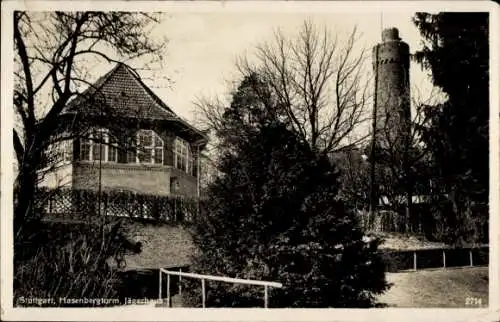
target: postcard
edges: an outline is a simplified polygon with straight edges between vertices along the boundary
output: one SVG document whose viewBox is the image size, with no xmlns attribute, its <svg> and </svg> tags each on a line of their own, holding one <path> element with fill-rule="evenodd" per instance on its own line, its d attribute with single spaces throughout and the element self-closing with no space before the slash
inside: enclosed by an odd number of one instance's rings
<svg viewBox="0 0 500 322">
<path fill-rule="evenodd" d="M 492 321 L 500 319 L 499 276 L 499 99 L 498 90 L 499 8 L 490 2 L 156 1 L 11 1 L 2 2 L 1 216 L 2 232 L 2 320 L 59 320 L 278 321 L 381 320 Z"/>
</svg>

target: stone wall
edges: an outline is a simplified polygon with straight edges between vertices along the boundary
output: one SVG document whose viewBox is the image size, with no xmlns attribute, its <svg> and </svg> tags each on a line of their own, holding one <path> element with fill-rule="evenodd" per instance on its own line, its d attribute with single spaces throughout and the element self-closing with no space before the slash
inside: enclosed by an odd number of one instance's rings
<svg viewBox="0 0 500 322">
<path fill-rule="evenodd" d="M 161 224 L 143 223 L 135 221 L 127 225 L 127 229 L 128 235 L 132 242 L 141 243 L 141 252 L 138 254 L 126 256 L 126 270 L 156 269 L 160 268 L 174 268 L 188 266 L 191 264 L 191 258 L 196 252 L 196 248 L 193 242 L 191 229 L 187 226 L 178 224 Z"/>
</svg>

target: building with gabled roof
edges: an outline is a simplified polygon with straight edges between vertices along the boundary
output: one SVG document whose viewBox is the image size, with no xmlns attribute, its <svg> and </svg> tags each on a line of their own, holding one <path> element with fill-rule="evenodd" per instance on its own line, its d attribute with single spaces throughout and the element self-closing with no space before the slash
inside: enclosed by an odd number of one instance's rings
<svg viewBox="0 0 500 322">
<path fill-rule="evenodd" d="M 58 187 L 62 186 L 81 189 L 122 190 L 160 196 L 172 195 L 183 196 L 197 196 L 199 192 L 199 157 L 208 140 L 206 135 L 180 117 L 168 106 L 144 83 L 136 72 L 123 63 L 118 63 L 113 69 L 99 79 L 74 99 L 63 109 L 61 117 L 65 133 L 75 133 L 58 148 L 64 150 L 61 165 L 45 176 L 39 185 L 49 187 Z"/>
<path fill-rule="evenodd" d="M 148 217 L 147 213 L 154 210 L 137 201 L 147 195 L 157 201 L 157 196 L 199 197 L 200 156 L 208 141 L 207 136 L 180 117 L 167 105 L 144 83 L 136 72 L 125 64 L 119 63 L 64 107 L 60 118 L 61 124 L 59 133 L 64 139 L 52 149 L 60 154 L 57 165 L 50 172 L 45 171 L 38 187 L 53 188 L 68 188 L 72 194 L 77 190 L 90 191 L 113 192 L 129 192 L 118 195 L 128 196 L 129 207 L 137 212 L 128 214 L 128 237 L 134 243 L 140 244 L 140 253 L 125 255 L 126 269 L 147 276 L 155 276 L 159 268 L 188 267 L 195 248 L 189 231 L 182 225 L 172 224 L 175 220 L 164 222 Z M 123 216 L 123 210 L 128 206 L 119 202 L 112 207 L 93 200 L 78 201 L 78 194 L 62 195 L 66 197 L 57 200 L 55 210 L 50 211 L 50 197 L 47 213 L 56 216 L 47 216 L 46 220 L 53 220 L 70 224 L 77 222 L 91 223 L 86 218 L 98 209 L 93 203 L 98 203 L 107 215 Z M 155 287 L 155 283 L 144 282 L 145 277 L 137 277 L 150 289 Z M 143 223 L 133 218 L 144 216 L 150 221 Z M 77 215 L 75 220 L 65 212 Z M 166 207 L 168 216 L 174 216 Z M 193 198 L 171 198 L 175 200 Z M 97 193 L 90 195 L 97 199 Z M 58 198 L 56 193 L 53 200 Z"/>
</svg>

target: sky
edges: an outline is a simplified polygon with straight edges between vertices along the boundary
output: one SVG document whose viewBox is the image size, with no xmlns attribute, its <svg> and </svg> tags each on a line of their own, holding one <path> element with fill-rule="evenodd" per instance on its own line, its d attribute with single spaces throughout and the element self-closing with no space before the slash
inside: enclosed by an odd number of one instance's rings
<svg viewBox="0 0 500 322">
<path fill-rule="evenodd" d="M 237 57 L 246 55 L 252 58 L 252 51 L 259 43 L 272 40 L 274 31 L 279 27 L 286 35 L 295 36 L 306 19 L 310 20 L 320 27 L 325 27 L 338 36 L 341 42 L 356 27 L 360 36 L 357 44 L 369 50 L 377 43 L 381 41 L 381 28 L 395 27 L 399 29 L 400 37 L 409 44 L 411 53 L 421 47 L 421 36 L 411 20 L 415 12 L 380 13 L 375 11 L 359 13 L 347 12 L 308 13 L 292 12 L 237 12 L 220 10 L 208 12 L 177 12 L 164 14 L 161 21 L 151 32 L 156 37 L 166 36 L 168 40 L 167 51 L 161 68 L 154 70 L 155 77 L 148 77 L 147 72 L 143 72 L 144 80 L 162 100 L 183 118 L 192 121 L 196 118 L 194 102 L 200 97 L 220 97 L 228 94 L 229 89 L 228 82 L 236 81 L 238 76 L 235 64 Z M 431 92 L 432 88 L 427 71 L 422 71 L 420 66 L 412 61 L 410 73 L 412 88 L 418 87 L 423 96 Z M 112 69 L 112 65 L 99 67 L 99 71 Z"/>
<path fill-rule="evenodd" d="M 355 2 L 341 5 L 336 2 L 270 2 L 272 5 L 256 5 L 251 2 L 233 2 L 227 5 L 211 2 L 202 4 L 195 2 L 166 2 L 153 6 L 146 6 L 142 1 L 122 3 L 118 2 L 122 7 L 112 6 L 115 2 L 92 2 L 93 8 L 81 3 L 58 2 L 63 10 L 116 10 L 162 12 L 160 21 L 148 28 L 152 39 L 168 38 L 167 49 L 160 65 L 153 65 L 154 70 L 145 70 L 144 66 L 148 58 L 127 61 L 131 66 L 136 68 L 146 84 L 175 112 L 184 119 L 201 129 L 206 128 L 198 118 L 195 102 L 201 97 L 227 99 L 231 90 L 241 78 L 236 67 L 236 58 L 246 56 L 251 60 L 256 46 L 265 42 L 272 41 L 275 33 L 279 29 L 287 37 L 296 37 L 306 20 L 310 21 L 320 29 L 325 28 L 338 38 L 339 43 L 344 42 L 356 27 L 358 37 L 356 48 L 364 47 L 370 56 L 372 47 L 381 41 L 381 33 L 384 28 L 394 27 L 398 28 L 400 37 L 409 44 L 411 53 L 422 47 L 420 33 L 411 21 L 416 9 L 394 6 L 381 8 L 356 7 Z M 96 56 L 87 59 L 79 56 L 78 68 L 85 73 L 85 82 L 80 82 L 80 92 L 114 67 L 115 63 L 108 62 L 103 59 L 96 61 Z M 416 63 L 411 62 L 410 79 L 413 96 L 415 93 L 414 88 L 418 88 L 424 98 L 435 96 L 429 77 Z M 36 113 L 40 118 L 51 106 L 52 82 L 47 82 L 45 87 L 36 98 L 38 108 Z M 27 10 L 32 11 L 32 18 L 43 26 L 47 9 L 54 10 L 47 2 L 32 2 Z M 35 83 L 39 83 L 48 70 L 45 66 L 36 73 Z M 45 31 L 46 40 L 55 40 L 49 31 Z M 367 132 L 368 126 L 359 126 L 359 133 Z M 39 36 L 35 35 L 27 38 L 36 43 Z M 17 127 L 20 122 L 19 117 L 14 115 L 14 123 Z M 371 74 L 371 67 L 366 69 L 367 74 Z M 371 59 L 366 62 L 371 65 Z"/>
</svg>

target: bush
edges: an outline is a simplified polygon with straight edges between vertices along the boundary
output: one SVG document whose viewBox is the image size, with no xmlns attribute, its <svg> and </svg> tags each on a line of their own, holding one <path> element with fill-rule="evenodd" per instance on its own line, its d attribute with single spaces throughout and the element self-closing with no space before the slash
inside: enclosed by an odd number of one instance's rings
<svg viewBox="0 0 500 322">
<path fill-rule="evenodd" d="M 15 244 L 14 283 L 14 304 L 24 306 L 96 306 L 115 305 L 119 303 L 70 303 L 59 300 L 63 298 L 72 299 L 78 299 L 119 298 L 117 290 L 120 282 L 113 266 L 121 266 L 125 252 L 133 247 L 126 239 L 120 222 L 113 221 L 104 225 L 94 222 L 77 223 L 73 222 L 42 222 L 36 235 L 23 244 Z M 22 300 L 27 298 L 54 299 L 49 303 L 28 303 Z"/>
<path fill-rule="evenodd" d="M 441 241 L 453 246 L 464 246 L 472 244 L 487 244 L 489 239 L 489 215 L 488 204 L 484 203 L 470 203 L 469 205 L 464 201 L 455 208 L 450 200 L 443 198 L 436 198 L 431 205 L 431 212 L 434 216 L 433 220 L 436 222 L 436 228 L 429 234 L 428 232 L 429 239 L 434 240 Z"/>
</svg>

